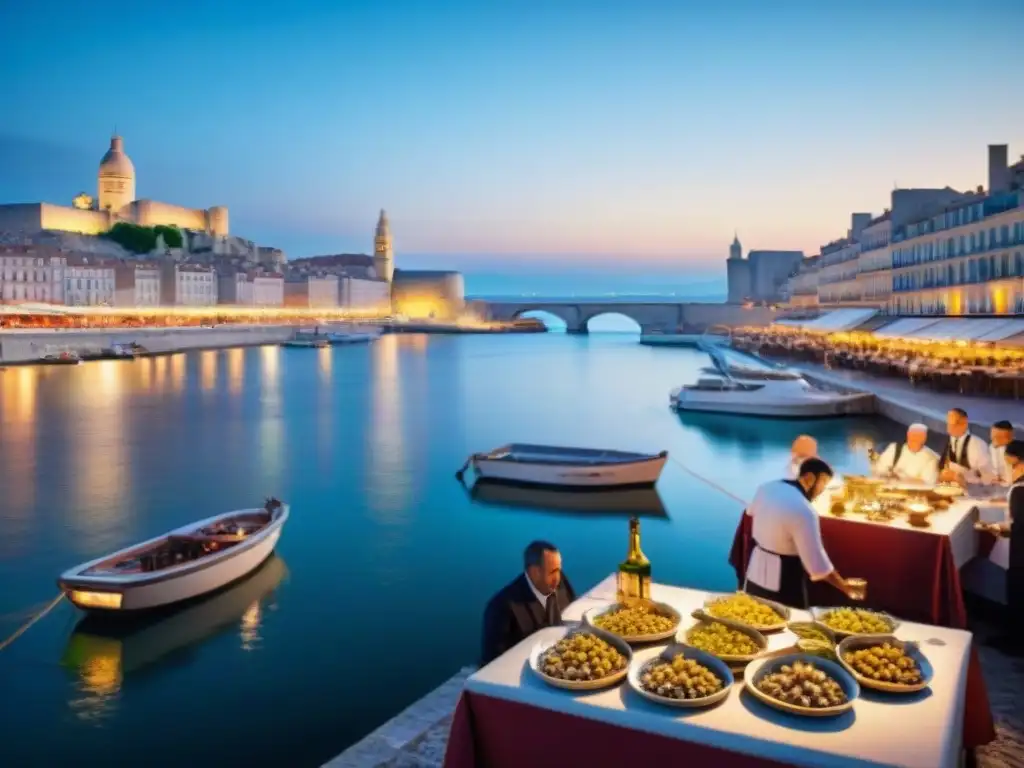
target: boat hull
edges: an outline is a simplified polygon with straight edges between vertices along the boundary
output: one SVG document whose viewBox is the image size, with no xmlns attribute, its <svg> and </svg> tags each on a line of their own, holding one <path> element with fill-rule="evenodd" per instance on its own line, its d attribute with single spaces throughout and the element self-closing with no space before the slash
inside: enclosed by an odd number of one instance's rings
<svg viewBox="0 0 1024 768">
<path fill-rule="evenodd" d="M 533 463 L 525 461 L 507 461 L 475 457 L 473 464 L 479 479 L 529 486 L 573 488 L 631 487 L 647 487 L 655 485 L 667 460 L 667 456 L 656 456 L 648 459 L 610 464 L 592 464 L 584 465 L 549 463 Z"/>
<path fill-rule="evenodd" d="M 641 334 L 640 343 L 653 346 L 698 347 L 702 336 L 701 334 Z"/>
<path fill-rule="evenodd" d="M 80 573 L 86 566 L 65 573 L 58 581 L 58 585 L 70 601 L 80 609 L 100 613 L 121 613 L 149 610 L 175 604 L 213 592 L 241 579 L 259 567 L 273 553 L 280 536 L 287 513 L 247 541 L 221 553 L 176 567 L 144 574 L 138 577 L 92 576 Z M 83 599 L 79 593 L 90 595 L 98 593 L 113 593 L 120 596 L 119 605 L 102 606 Z"/>
<path fill-rule="evenodd" d="M 681 395 L 672 395 L 670 407 L 678 411 L 730 414 L 770 418 L 818 418 L 868 414 L 874 411 L 871 395 L 839 395 L 808 400 L 768 400 L 760 402 L 749 395 L 745 398 L 732 393 L 716 398 L 717 393 L 704 393 L 699 397 L 694 397 L 685 392 Z"/>
</svg>

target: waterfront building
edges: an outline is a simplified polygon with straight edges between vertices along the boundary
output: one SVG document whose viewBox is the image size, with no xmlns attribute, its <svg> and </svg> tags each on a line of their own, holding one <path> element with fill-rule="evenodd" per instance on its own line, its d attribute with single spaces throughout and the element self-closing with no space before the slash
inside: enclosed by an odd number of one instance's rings
<svg viewBox="0 0 1024 768">
<path fill-rule="evenodd" d="M 392 309 L 394 313 L 412 319 L 454 320 L 461 315 L 465 307 L 465 295 L 463 275 L 455 271 L 427 271 L 398 269 L 394 274 L 391 296 Z"/>
<path fill-rule="evenodd" d="M 374 237 L 374 253 L 373 258 L 376 275 L 389 283 L 393 281 L 394 267 L 393 245 L 389 222 L 386 211 L 381 209 Z"/>
<path fill-rule="evenodd" d="M 218 303 L 218 284 L 215 271 L 212 267 L 193 264 L 182 264 L 166 261 L 161 267 L 161 304 L 171 306 L 212 306 Z"/>
<path fill-rule="evenodd" d="M 262 273 L 254 271 L 236 271 L 225 274 L 221 274 L 218 279 L 218 304 L 255 307 L 280 307 L 284 305 L 285 291 L 283 275 Z"/>
<path fill-rule="evenodd" d="M 115 302 L 116 263 L 105 260 L 72 255 L 68 257 L 65 273 L 65 283 L 64 292 L 65 304 L 69 306 L 113 306 Z"/>
<path fill-rule="evenodd" d="M 746 259 L 743 258 L 742 245 L 735 235 L 727 261 L 728 303 L 742 303 L 748 301 L 772 303 L 782 300 L 787 279 L 799 268 L 805 256 L 802 251 L 753 250 L 749 252 Z"/>
<path fill-rule="evenodd" d="M 118 265 L 115 270 L 115 282 L 114 305 L 120 307 L 151 307 L 160 305 L 161 297 L 161 269 L 157 263 L 142 261 L 128 261 Z"/>
<path fill-rule="evenodd" d="M 315 276 L 299 276 L 287 279 L 284 284 L 284 306 L 300 309 L 311 309 L 315 308 L 334 309 L 340 307 L 341 292 L 339 277 L 333 274 Z"/>
<path fill-rule="evenodd" d="M 147 199 L 136 199 L 136 175 L 134 165 L 125 151 L 123 138 L 115 135 L 111 138 L 109 148 L 100 161 L 97 177 L 97 194 L 96 198 L 84 193 L 76 196 L 71 207 L 42 202 L 0 205 L 0 231 L 20 233 L 29 236 L 46 230 L 96 235 L 106 232 L 117 222 L 126 222 L 148 227 L 163 225 L 201 232 L 219 238 L 227 237 L 229 233 L 228 212 L 227 207 L 217 206 L 206 209 L 193 209 Z"/>
<path fill-rule="evenodd" d="M 818 299 L 819 273 L 821 269 L 821 255 L 815 255 L 804 259 L 797 271 L 793 276 L 789 278 L 783 288 L 782 297 L 789 307 L 804 309 L 818 307 Z"/>
<path fill-rule="evenodd" d="M 38 302 L 60 304 L 64 304 L 66 257 L 63 253 L 49 249 L 23 245 L 0 245 L 0 301 L 7 303 Z"/>
<path fill-rule="evenodd" d="M 338 278 L 337 306 L 354 312 L 384 315 L 390 315 L 392 306 L 392 285 L 387 281 L 375 278 L 369 279 L 343 275 Z"/>
</svg>

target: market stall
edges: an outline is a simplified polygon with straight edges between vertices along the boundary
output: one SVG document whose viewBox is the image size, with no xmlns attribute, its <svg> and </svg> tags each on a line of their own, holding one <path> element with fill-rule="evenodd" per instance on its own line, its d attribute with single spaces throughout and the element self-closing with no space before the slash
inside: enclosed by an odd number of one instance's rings
<svg viewBox="0 0 1024 768">
<path fill-rule="evenodd" d="M 977 555 L 979 536 L 973 526 L 978 517 L 975 500 L 967 498 L 952 499 L 947 506 L 927 515 L 927 527 L 912 526 L 907 515 L 878 516 L 844 510 L 839 516 L 832 514 L 833 494 L 827 491 L 814 503 L 820 517 L 823 544 L 836 569 L 845 576 L 864 578 L 870 584 L 864 605 L 905 619 L 958 629 L 966 629 L 967 619 L 959 570 Z M 976 652 L 971 653 L 966 693 L 971 704 L 965 714 L 964 741 L 969 748 L 990 742 L 995 736 L 987 693 Z M 751 518 L 744 513 L 738 525 L 729 560 L 741 585 L 752 546 Z M 810 600 L 814 605 L 836 605 L 850 602 L 824 582 L 811 585 Z"/>
<path fill-rule="evenodd" d="M 896 765 L 926 768 L 954 767 L 960 761 L 971 634 L 961 630 L 905 623 L 897 627 L 900 639 L 918 641 L 935 672 L 927 691 L 908 696 L 862 695 L 839 717 L 799 717 L 768 707 L 743 687 L 741 671 L 722 702 L 705 708 L 683 709 L 655 704 L 625 683 L 585 694 L 558 689 L 544 682 L 530 666 L 531 652 L 538 646 L 552 645 L 566 630 L 552 627 L 533 635 L 470 677 L 454 717 L 445 760 L 446 768 L 525 766 L 681 764 L 725 766 L 836 766 Z M 691 624 L 690 613 L 703 606 L 708 594 L 694 590 L 653 584 L 650 598 L 671 606 Z M 614 576 L 608 578 L 570 606 L 562 618 L 567 621 L 579 620 L 587 609 L 610 604 L 616 600 Z M 797 637 L 786 630 L 770 635 L 768 652 L 793 645 Z M 637 648 L 631 664 L 641 664 L 659 654 L 661 647 Z M 810 615 L 793 610 L 790 620 L 807 621 Z"/>
</svg>

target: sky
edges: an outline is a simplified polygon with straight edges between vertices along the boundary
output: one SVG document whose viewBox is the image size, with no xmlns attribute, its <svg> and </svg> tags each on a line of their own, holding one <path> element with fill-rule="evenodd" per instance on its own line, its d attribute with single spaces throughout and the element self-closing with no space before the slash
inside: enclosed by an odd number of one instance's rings
<svg viewBox="0 0 1024 768">
<path fill-rule="evenodd" d="M 814 250 L 846 232 L 851 211 L 882 212 L 895 185 L 973 187 L 986 182 L 986 144 L 1010 143 L 1011 159 L 1024 153 L 1024 113 L 1017 50 L 1024 8 L 1021 0 L 837 3 L 746 0 L 699 3 L 680 0 L 332 1 L 124 3 L 36 0 L 0 4 L 0 202 L 69 202 L 78 191 L 95 192 L 95 169 L 116 127 L 137 170 L 137 196 L 195 207 L 229 206 L 232 233 L 285 249 L 290 256 L 369 251 L 378 210 L 389 210 L 398 263 L 501 274 L 590 273 L 676 274 L 697 280 L 719 280 L 734 231 L 747 248 Z"/>
</svg>

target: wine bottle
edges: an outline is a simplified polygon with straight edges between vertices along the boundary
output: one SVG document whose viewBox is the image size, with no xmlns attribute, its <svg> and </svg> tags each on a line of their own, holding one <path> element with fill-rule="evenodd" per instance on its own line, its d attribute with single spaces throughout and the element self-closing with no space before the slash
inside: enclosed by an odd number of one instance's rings
<svg viewBox="0 0 1024 768">
<path fill-rule="evenodd" d="M 629 530 L 629 545 L 626 559 L 619 566 L 617 578 L 617 602 L 627 604 L 650 600 L 651 576 L 651 563 L 641 550 L 639 522 L 638 518 L 634 517 L 630 519 Z"/>
</svg>

